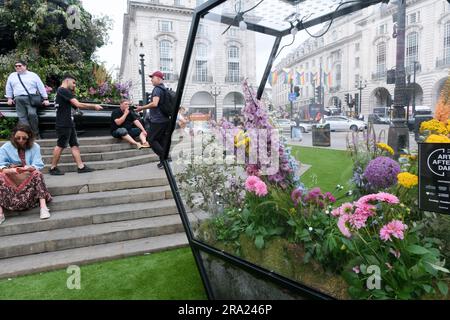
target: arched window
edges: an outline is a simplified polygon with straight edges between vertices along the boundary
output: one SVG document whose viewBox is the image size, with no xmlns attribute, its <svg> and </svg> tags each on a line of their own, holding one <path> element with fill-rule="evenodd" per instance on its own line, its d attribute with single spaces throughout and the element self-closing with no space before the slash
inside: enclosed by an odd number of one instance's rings
<svg viewBox="0 0 450 320">
<path fill-rule="evenodd" d="M 381 76 L 382 75 L 386 72 L 386 43 L 382 42 L 377 45 L 377 74 Z"/>
<path fill-rule="evenodd" d="M 409 72 L 413 72 L 414 68 L 414 61 L 418 61 L 418 34 L 417 32 L 413 32 L 409 34 L 408 33 L 406 40 L 406 67 Z"/>
<path fill-rule="evenodd" d="M 228 63 L 227 82 L 239 82 L 240 80 L 240 51 L 239 47 L 235 46 L 230 46 L 228 49 Z"/>
<path fill-rule="evenodd" d="M 170 76 L 173 72 L 173 49 L 172 44 L 170 41 L 166 40 L 162 40 L 159 42 L 160 46 L 160 70 L 166 75 L 166 79 L 170 81 Z"/>
<path fill-rule="evenodd" d="M 196 50 L 195 71 L 196 69 L 195 76 L 195 81 L 202 82 L 207 82 L 208 80 L 208 49 L 207 45 L 203 44 L 197 44 L 196 46 Z"/>
</svg>

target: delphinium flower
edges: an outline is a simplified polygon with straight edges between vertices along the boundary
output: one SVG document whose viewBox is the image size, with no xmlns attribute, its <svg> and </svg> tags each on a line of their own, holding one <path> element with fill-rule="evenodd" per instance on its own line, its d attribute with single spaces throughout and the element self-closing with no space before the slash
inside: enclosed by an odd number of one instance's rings
<svg viewBox="0 0 450 320">
<path fill-rule="evenodd" d="M 368 181 L 370 188 L 376 191 L 382 189 L 389 188 L 397 183 L 397 176 L 401 171 L 399 163 L 387 157 L 378 157 L 369 162 L 364 172 L 364 178 Z"/>
</svg>

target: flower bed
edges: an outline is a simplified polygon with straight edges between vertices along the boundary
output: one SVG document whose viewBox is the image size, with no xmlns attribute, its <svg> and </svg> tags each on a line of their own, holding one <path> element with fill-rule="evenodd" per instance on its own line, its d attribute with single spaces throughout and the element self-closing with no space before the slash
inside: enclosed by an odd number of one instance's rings
<svg viewBox="0 0 450 320">
<path fill-rule="evenodd" d="M 447 217 L 417 211 L 417 157 L 413 154 L 403 154 L 398 160 L 394 160 L 392 148 L 380 142 L 372 128 L 362 136 L 354 132 L 348 143 L 354 166 L 351 190 L 338 185 L 333 193 L 323 191 L 318 187 L 307 189 L 300 181 L 298 175 L 298 162 L 292 157 L 290 149 L 276 135 L 258 136 L 255 130 L 272 130 L 273 126 L 263 103 L 255 100 L 253 91 L 244 83 L 246 106 L 243 112 L 246 120 L 244 133 L 225 121 L 215 125 L 212 136 L 203 146 L 203 156 L 208 153 L 208 161 L 197 155 L 194 162 L 186 166 L 180 165 L 175 171 L 181 194 L 189 207 L 198 208 L 211 215 L 194 232 L 200 240 L 339 299 L 419 299 L 429 297 L 446 298 L 448 289 L 448 251 L 449 240 L 446 231 L 450 223 Z M 250 162 L 254 150 L 268 157 L 276 153 L 280 160 L 275 171 L 269 169 L 266 159 L 258 157 L 256 162 Z M 233 150 L 222 163 L 216 163 L 210 159 L 222 159 L 224 154 L 220 144 L 231 145 Z M 240 158 L 245 162 L 234 161 Z"/>
</svg>

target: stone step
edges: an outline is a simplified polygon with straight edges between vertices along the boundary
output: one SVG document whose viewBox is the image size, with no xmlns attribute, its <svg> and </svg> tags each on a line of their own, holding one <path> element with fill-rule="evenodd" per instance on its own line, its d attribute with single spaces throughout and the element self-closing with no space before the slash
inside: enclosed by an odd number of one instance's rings
<svg viewBox="0 0 450 320">
<path fill-rule="evenodd" d="M 92 193 L 99 192 L 123 190 L 124 189 L 135 189 L 169 185 L 165 176 L 161 177 L 156 176 L 148 179 L 147 176 L 152 174 L 149 172 L 132 172 L 128 177 L 121 174 L 120 171 L 125 169 L 119 169 L 109 173 L 111 175 L 103 180 L 88 178 L 86 177 L 84 181 L 82 181 L 84 176 L 76 173 L 69 173 L 62 177 L 67 177 L 71 175 L 77 175 L 76 179 L 67 179 L 56 176 L 45 175 L 45 179 L 48 189 L 52 196 Z M 94 174 L 105 172 L 109 171 L 98 171 L 91 173 Z M 141 178 L 135 176 L 140 174 Z"/>
<path fill-rule="evenodd" d="M 101 153 L 117 151 L 130 150 L 136 150 L 136 148 L 127 143 L 118 142 L 120 143 L 97 145 L 84 145 L 80 143 L 80 151 L 82 156 L 89 153 Z M 42 156 L 51 155 L 53 154 L 54 147 L 56 146 L 56 142 L 53 147 L 41 147 L 41 152 Z M 70 148 L 65 148 L 62 154 L 71 154 Z"/>
<path fill-rule="evenodd" d="M 105 136 L 107 137 L 100 137 L 78 138 L 80 145 L 99 145 L 112 144 L 116 143 L 121 142 L 121 140 L 114 138 L 110 136 Z M 56 144 L 57 139 L 43 139 L 35 141 L 42 147 L 51 147 L 53 148 Z"/>
<path fill-rule="evenodd" d="M 136 157 L 146 154 L 153 154 L 153 150 L 146 148 L 148 149 L 143 149 L 139 150 L 135 149 L 116 151 L 100 153 L 89 153 L 82 155 L 82 160 L 86 162 L 108 161 L 113 160 Z M 66 154 L 66 153 L 61 156 L 59 164 L 66 163 L 75 163 L 71 154 Z M 52 155 L 46 155 L 42 157 L 45 164 L 51 164 Z"/>
<path fill-rule="evenodd" d="M 64 250 L 130 240 L 153 237 L 182 232 L 183 228 L 179 215 L 168 215 L 166 216 L 140 219 L 136 220 L 115 222 L 61 229 L 0 237 L 0 259 Z"/>
<path fill-rule="evenodd" d="M 147 202 L 168 199 L 172 199 L 173 195 L 169 186 L 160 186 L 156 187 L 120 190 L 114 191 L 100 192 L 70 195 L 55 196 L 52 201 L 48 205 L 52 212 L 90 208 L 93 210 L 97 207 L 109 206 L 134 203 L 139 202 Z M 39 214 L 39 207 L 20 213 L 20 215 L 24 215 Z M 6 217 L 19 215 L 18 212 L 5 212 Z"/>
<path fill-rule="evenodd" d="M 27 215 L 9 218 L 0 227 L 0 237 L 5 236 L 22 234 L 83 226 L 114 222 L 156 217 L 160 216 L 177 214 L 178 212 L 174 200 L 164 200 L 108 206 L 53 212 L 51 218 L 47 220 L 40 220 L 38 215 Z"/>
<path fill-rule="evenodd" d="M 184 233 L 174 233 L 176 234 L 165 235 L 147 238 L 98 245 L 81 248 L 23 256 L 6 259 L 0 259 L 0 278 L 10 278 L 35 273 L 43 272 L 60 269 L 64 269 L 71 265 L 83 266 L 87 264 L 139 255 L 153 253 L 166 250 L 174 249 L 186 246 L 188 242 Z"/>
<path fill-rule="evenodd" d="M 151 162 L 158 162 L 159 160 L 158 156 L 152 152 L 143 155 L 121 159 L 104 161 L 85 161 L 84 164 L 91 168 L 98 170 L 106 170 L 119 169 L 131 167 L 144 164 Z M 71 163 L 59 163 L 58 166 L 59 169 L 64 172 L 77 172 L 77 165 L 73 162 Z M 44 173 L 48 173 L 51 165 L 47 164 L 42 171 Z M 83 155 L 82 156 L 82 160 L 84 160 Z"/>
</svg>

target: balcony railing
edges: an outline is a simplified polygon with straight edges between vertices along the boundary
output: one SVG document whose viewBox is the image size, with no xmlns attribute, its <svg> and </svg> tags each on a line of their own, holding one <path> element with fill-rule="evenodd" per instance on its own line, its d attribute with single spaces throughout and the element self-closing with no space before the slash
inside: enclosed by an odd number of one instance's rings
<svg viewBox="0 0 450 320">
<path fill-rule="evenodd" d="M 411 65 L 406 66 L 405 70 L 407 74 L 413 74 L 414 72 L 414 64 L 409 64 Z M 421 65 L 422 64 L 418 63 L 416 65 L 416 73 L 422 72 L 421 71 Z"/>
<path fill-rule="evenodd" d="M 226 78 L 225 76 L 225 82 L 228 83 L 240 83 L 244 81 L 244 77 L 233 76 L 231 77 L 227 76 Z"/>
<path fill-rule="evenodd" d="M 211 76 L 201 76 L 195 75 L 192 77 L 192 81 L 194 82 L 201 83 L 212 83 L 213 81 L 213 77 Z"/>
<path fill-rule="evenodd" d="M 372 80 L 379 80 L 386 79 L 387 75 L 387 70 L 383 71 L 374 73 L 372 73 Z"/>
<path fill-rule="evenodd" d="M 436 63 L 436 67 L 439 68 L 446 67 L 450 66 L 450 56 L 447 56 L 447 57 L 439 59 L 437 59 Z"/>
<path fill-rule="evenodd" d="M 341 86 L 340 85 L 336 85 L 338 86 L 330 87 L 329 92 L 331 93 L 335 93 L 340 91 L 341 90 Z"/>
<path fill-rule="evenodd" d="M 179 76 L 178 74 L 170 73 L 165 73 L 165 81 L 177 81 L 179 80 Z"/>
</svg>

